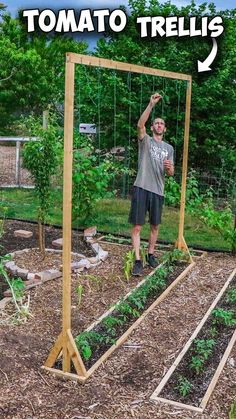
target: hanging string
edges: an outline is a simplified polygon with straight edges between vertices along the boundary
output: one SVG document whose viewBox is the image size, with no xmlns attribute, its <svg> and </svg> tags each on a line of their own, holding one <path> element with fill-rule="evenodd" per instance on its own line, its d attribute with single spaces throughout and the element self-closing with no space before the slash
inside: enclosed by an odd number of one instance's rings
<svg viewBox="0 0 236 419">
<path fill-rule="evenodd" d="M 165 106 L 165 102 L 166 86 L 166 80 L 164 77 L 162 83 L 162 89 L 163 87 L 162 91 L 163 95 L 162 94 L 163 99 L 161 101 L 162 109 L 161 111 L 162 119 L 164 118 Z"/>
<path fill-rule="evenodd" d="M 91 76 L 90 79 L 86 69 L 87 66 L 85 65 L 83 65 L 84 71 L 84 75 L 86 80 L 86 84 L 89 97 L 92 103 L 93 103 L 96 107 L 97 105 L 94 99 L 94 92 L 91 80 L 92 80 Z"/>
<path fill-rule="evenodd" d="M 99 158 L 99 163 L 100 165 L 101 147 L 101 114 L 100 110 L 101 106 L 101 69 L 99 66 L 98 71 L 98 86 L 97 103 L 98 121 L 98 128 L 97 126 L 98 131 L 97 136 L 98 140 Z"/>
<path fill-rule="evenodd" d="M 129 190 L 130 170 L 130 157 L 131 139 L 131 126 L 132 108 L 132 76 L 130 72 L 129 71 L 128 78 L 129 97 L 129 133 L 128 152 L 128 158 L 127 163 L 128 161 L 127 168 L 127 194 L 129 194 Z"/>
<path fill-rule="evenodd" d="M 129 138 L 128 143 L 128 147 L 126 144 L 125 149 L 125 157 L 124 164 L 125 172 L 123 177 L 123 181 L 122 196 L 124 199 L 126 196 L 126 185 L 128 181 L 127 190 L 128 193 L 129 189 L 129 177 L 130 157 L 130 152 L 131 132 L 131 73 L 129 72 L 127 76 L 127 86 L 129 93 L 128 100 L 129 104 L 128 121 L 129 126 L 128 131 L 128 136 Z"/>
<path fill-rule="evenodd" d="M 78 124 L 80 127 L 81 119 L 81 76 L 80 78 L 81 74 L 80 71 L 81 67 L 79 65 L 78 71 L 79 69 L 78 80 Z"/>
<path fill-rule="evenodd" d="M 141 115 L 143 111 L 143 75 L 141 72 L 141 76 L 140 91 L 140 109 L 139 114 L 141 117 Z"/>
<path fill-rule="evenodd" d="M 113 122 L 113 147 L 115 148 L 117 144 L 117 135 L 116 124 L 117 114 L 116 116 L 117 108 L 117 74 L 115 69 L 113 72 L 113 101 L 114 105 Z M 112 186 L 113 192 L 115 189 L 115 177 L 113 177 Z M 114 165 L 115 157 L 115 149 L 114 152 L 112 156 L 113 163 Z"/>
<path fill-rule="evenodd" d="M 179 131 L 179 124 L 180 106 L 181 88 L 181 83 L 180 81 L 176 81 L 176 85 L 177 101 L 177 109 L 176 126 L 175 142 L 174 147 L 174 159 L 176 160 L 177 145 L 178 141 Z M 174 162 L 175 164 L 175 161 Z"/>
<path fill-rule="evenodd" d="M 114 137 L 114 147 L 116 147 L 116 117 L 117 99 L 117 82 L 116 71 L 114 71 L 113 73 L 114 85 L 114 90 L 113 88 L 114 95 L 114 119 L 113 117 L 114 123 L 113 135 Z"/>
<path fill-rule="evenodd" d="M 156 93 L 155 92 L 155 76 L 152 76 L 152 94 Z M 152 122 L 155 118 L 155 105 L 152 109 L 151 116 L 151 120 Z"/>
</svg>

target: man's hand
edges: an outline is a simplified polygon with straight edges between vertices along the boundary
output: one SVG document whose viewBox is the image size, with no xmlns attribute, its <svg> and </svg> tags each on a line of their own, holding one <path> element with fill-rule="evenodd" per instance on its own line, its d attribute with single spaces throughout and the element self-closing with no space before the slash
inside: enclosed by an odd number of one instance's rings
<svg viewBox="0 0 236 419">
<path fill-rule="evenodd" d="M 153 108 L 162 98 L 162 96 L 158 93 L 156 93 L 152 95 L 150 99 L 150 104 Z"/>
<path fill-rule="evenodd" d="M 174 172 L 174 166 L 171 160 L 164 160 L 164 167 L 166 172 L 169 176 L 173 176 Z"/>
</svg>

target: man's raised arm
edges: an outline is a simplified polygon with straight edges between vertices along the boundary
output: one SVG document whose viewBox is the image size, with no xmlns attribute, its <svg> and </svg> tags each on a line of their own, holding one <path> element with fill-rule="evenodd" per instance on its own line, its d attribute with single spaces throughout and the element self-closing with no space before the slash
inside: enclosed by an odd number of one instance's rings
<svg viewBox="0 0 236 419">
<path fill-rule="evenodd" d="M 137 128 L 138 126 L 138 139 L 141 140 L 143 139 L 146 133 L 146 129 L 145 125 L 148 119 L 153 108 L 162 98 L 162 97 L 159 93 L 155 93 L 150 97 L 150 101 L 148 105 L 144 111 L 143 112 L 138 121 Z"/>
</svg>

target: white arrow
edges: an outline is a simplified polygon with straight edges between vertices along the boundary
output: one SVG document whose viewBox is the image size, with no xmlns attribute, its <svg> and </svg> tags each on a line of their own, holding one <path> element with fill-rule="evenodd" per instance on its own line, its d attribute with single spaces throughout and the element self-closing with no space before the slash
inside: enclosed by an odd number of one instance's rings
<svg viewBox="0 0 236 419">
<path fill-rule="evenodd" d="M 209 55 L 204 62 L 202 62 L 198 60 L 198 72 L 212 71 L 211 70 L 210 65 L 212 64 L 217 54 L 218 47 L 217 42 L 215 38 L 212 38 L 213 44 L 212 50 L 211 51 Z"/>
</svg>

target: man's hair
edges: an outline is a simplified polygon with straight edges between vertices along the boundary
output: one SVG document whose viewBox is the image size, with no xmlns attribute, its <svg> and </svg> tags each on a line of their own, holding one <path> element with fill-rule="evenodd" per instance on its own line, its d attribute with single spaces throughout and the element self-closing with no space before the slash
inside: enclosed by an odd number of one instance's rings
<svg viewBox="0 0 236 419">
<path fill-rule="evenodd" d="M 165 120 L 163 118 L 157 117 L 155 118 L 151 121 L 151 126 L 154 124 L 155 120 L 160 119 L 163 121 L 165 126 L 166 126 Z"/>
</svg>

